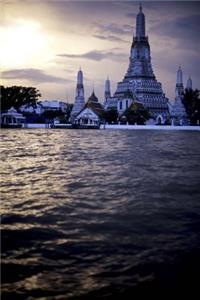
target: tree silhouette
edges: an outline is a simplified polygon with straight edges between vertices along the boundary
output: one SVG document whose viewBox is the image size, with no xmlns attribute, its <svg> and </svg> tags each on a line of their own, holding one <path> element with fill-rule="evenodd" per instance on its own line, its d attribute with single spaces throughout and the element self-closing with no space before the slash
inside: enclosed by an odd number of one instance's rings
<svg viewBox="0 0 200 300">
<path fill-rule="evenodd" d="M 59 117 L 63 118 L 65 115 L 65 113 L 60 110 L 48 110 L 50 109 L 46 110 L 42 113 L 42 118 L 43 116 L 45 120 L 51 122 L 53 122 L 54 119 Z"/>
<path fill-rule="evenodd" d="M 73 104 L 72 103 L 68 103 L 67 106 L 66 116 L 66 120 L 69 121 L 71 112 L 73 107 Z"/>
<path fill-rule="evenodd" d="M 29 105 L 35 107 L 36 107 L 36 103 L 41 95 L 38 90 L 34 87 L 33 87 L 13 86 L 9 87 L 0 86 L 1 104 L 1 109 L 2 111 L 7 110 L 12 107 L 16 108 L 14 109 L 18 109 L 23 105 Z"/>
<path fill-rule="evenodd" d="M 117 109 L 112 108 L 108 110 L 105 112 L 105 121 L 110 124 L 112 123 L 116 123 L 118 118 L 118 114 Z"/>
<path fill-rule="evenodd" d="M 185 89 L 182 100 L 184 106 L 191 125 L 197 125 L 200 120 L 200 91 L 196 89 L 195 90 L 189 89 Z"/>
<path fill-rule="evenodd" d="M 131 124 L 138 124 L 143 125 L 149 118 L 150 120 L 150 114 L 148 110 L 143 106 L 143 104 L 137 102 L 133 102 L 130 106 L 131 107 L 128 107 L 124 113 L 124 117 L 125 116 L 128 123 Z"/>
</svg>

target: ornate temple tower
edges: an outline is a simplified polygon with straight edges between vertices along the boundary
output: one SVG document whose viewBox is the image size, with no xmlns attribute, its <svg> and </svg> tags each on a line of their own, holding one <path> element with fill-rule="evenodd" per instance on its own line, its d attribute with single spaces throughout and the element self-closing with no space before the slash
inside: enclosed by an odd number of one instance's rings
<svg viewBox="0 0 200 300">
<path fill-rule="evenodd" d="M 143 14 L 141 4 L 140 6 L 140 10 L 137 16 L 136 23 L 136 35 L 133 39 L 129 61 L 129 67 L 126 75 L 125 76 L 128 80 L 129 76 L 132 79 L 137 77 L 151 79 L 155 79 L 155 77 L 153 73 L 151 62 L 150 51 L 150 47 L 147 36 L 145 36 L 145 15 Z"/>
<path fill-rule="evenodd" d="M 187 123 L 186 116 L 187 118 L 186 112 L 184 106 L 182 102 L 182 93 L 184 92 L 183 79 L 183 75 L 181 67 L 180 66 L 177 72 L 176 82 L 175 91 L 175 100 L 172 111 L 171 113 L 174 124 L 175 125 L 182 125 Z"/>
<path fill-rule="evenodd" d="M 107 76 L 107 81 L 106 79 L 105 84 L 104 99 L 104 105 L 106 106 L 107 103 L 109 98 L 111 97 L 110 82 L 109 78 Z"/>
<path fill-rule="evenodd" d="M 183 80 L 183 76 L 181 67 L 179 65 L 179 68 L 177 72 L 176 80 L 176 84 L 175 91 L 176 98 L 180 98 L 182 97 L 182 93 L 184 92 Z"/>
<path fill-rule="evenodd" d="M 83 73 L 81 69 L 78 72 L 77 76 L 77 80 L 76 93 L 75 100 L 72 111 L 71 110 L 70 120 L 73 124 L 73 122 L 75 118 L 78 114 L 83 108 L 85 104 L 84 94 L 83 77 Z"/>
<path fill-rule="evenodd" d="M 121 115 L 130 104 L 134 101 L 140 102 L 149 110 L 152 117 L 157 124 L 159 118 L 159 122 L 163 123 L 169 118 L 168 101 L 163 92 L 161 84 L 157 81 L 152 69 L 150 49 L 148 38 L 145 33 L 145 16 L 142 11 L 142 7 L 140 4 L 139 12 L 137 16 L 136 23 L 136 34 L 133 38 L 130 54 L 129 61 L 129 66 L 127 72 L 124 77 L 123 81 L 118 83 L 117 88 L 112 101 L 115 100 L 119 112 Z"/>
<path fill-rule="evenodd" d="M 188 90 L 192 90 L 192 80 L 190 76 L 187 81 L 186 87 Z"/>
<path fill-rule="evenodd" d="M 142 11 L 142 7 L 140 3 L 139 12 L 137 16 L 136 23 L 136 36 L 141 37 L 145 37 L 145 16 Z"/>
</svg>

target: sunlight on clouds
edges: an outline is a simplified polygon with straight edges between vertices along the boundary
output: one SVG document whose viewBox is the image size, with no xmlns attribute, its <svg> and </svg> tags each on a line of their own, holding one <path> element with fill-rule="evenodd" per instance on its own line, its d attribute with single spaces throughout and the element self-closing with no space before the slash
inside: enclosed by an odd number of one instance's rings
<svg viewBox="0 0 200 300">
<path fill-rule="evenodd" d="M 99 50 L 103 49 L 110 48 L 110 46 L 108 42 L 99 40 L 91 36 L 90 33 L 83 35 L 79 34 L 78 30 L 77 28 L 77 32 L 71 33 L 66 31 L 65 33 L 61 32 L 62 33 L 55 33 L 54 43 L 53 47 L 54 47 L 54 54 L 63 53 L 75 55 L 76 55 L 91 51 L 98 47 Z"/>
<path fill-rule="evenodd" d="M 37 87 L 41 92 L 44 99 L 52 99 L 57 98 L 66 100 L 66 93 L 71 103 L 74 101 L 77 71 L 81 65 L 84 75 L 84 84 L 86 98 L 90 95 L 93 83 L 95 84 L 95 92 L 99 98 L 103 100 L 105 78 L 109 76 L 114 94 L 117 82 L 122 79 L 128 68 L 129 58 L 132 36 L 135 31 L 136 16 L 139 3 L 118 1 L 107 2 L 93 1 L 81 3 L 80 1 L 24 1 L 4 1 L 1 21 L 4 25 L 0 26 L 0 68 L 2 72 L 15 70 L 36 69 L 45 74 L 61 78 L 66 78 L 66 82 L 56 82 L 52 84 L 44 81 L 44 77 L 38 77 L 38 84 L 34 76 L 32 83 L 30 78 L 3 78 L 2 82 L 6 85 L 19 84 L 23 85 L 29 83 Z M 198 62 L 199 57 L 198 46 L 199 8 L 198 2 L 179 1 L 179 3 L 155 2 L 148 1 L 143 3 L 143 8 L 146 18 L 146 31 L 149 37 L 153 67 L 157 79 L 162 82 L 164 91 L 169 98 L 174 98 L 174 89 L 177 67 L 182 64 L 185 81 L 188 75 L 192 76 L 194 87 L 199 87 L 199 71 Z"/>
<path fill-rule="evenodd" d="M 46 36 L 42 33 L 41 29 L 41 25 L 39 22 L 35 22 L 21 19 L 17 19 L 7 26 L 0 28 L 0 38 L 1 42 L 0 55 L 0 63 L 1 67 L 5 68 L 14 67 L 24 67 L 41 65 L 46 59 L 51 57 L 51 50 L 49 49 L 48 40 Z"/>
</svg>

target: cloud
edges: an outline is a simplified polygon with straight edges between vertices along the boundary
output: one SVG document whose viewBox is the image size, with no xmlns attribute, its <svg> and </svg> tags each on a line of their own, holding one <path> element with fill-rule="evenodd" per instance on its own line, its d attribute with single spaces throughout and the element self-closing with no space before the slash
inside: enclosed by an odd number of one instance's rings
<svg viewBox="0 0 200 300">
<path fill-rule="evenodd" d="M 112 60 L 123 60 L 123 59 L 125 55 L 122 53 L 116 53 L 112 50 L 115 50 L 119 48 L 115 48 L 108 51 L 93 50 L 82 54 L 59 54 L 57 55 L 58 57 L 73 58 L 87 59 L 95 61 L 100 61 L 105 59 Z"/>
<path fill-rule="evenodd" d="M 70 80 L 66 80 L 66 79 L 60 77 L 48 74 L 46 74 L 43 70 L 30 68 L 31 69 L 15 69 L 4 71 L 1 74 L 3 79 L 14 79 L 12 80 L 20 79 L 27 80 L 36 83 L 54 83 L 63 84 Z"/>
<path fill-rule="evenodd" d="M 157 45 L 157 49 L 163 50 L 163 53 L 159 54 L 157 50 L 156 52 L 160 55 L 158 57 L 154 56 L 154 61 L 156 60 L 157 65 L 163 70 L 171 72 L 173 77 L 172 69 L 176 73 L 176 68 L 181 64 L 183 68 L 185 74 L 190 75 L 196 80 L 200 75 L 199 53 L 200 47 L 199 40 L 197 37 L 198 28 L 200 27 L 200 18 L 197 14 L 193 14 L 188 16 L 183 16 L 172 19 L 168 24 L 161 22 L 156 26 L 154 26 L 150 29 L 153 33 L 155 42 L 159 39 L 159 45 Z M 166 58 L 164 58 L 164 53 L 168 53 Z M 166 42 L 166 45 L 163 44 Z"/>
<path fill-rule="evenodd" d="M 176 39 L 177 40 L 183 40 L 184 43 L 188 43 L 188 41 L 194 45 L 194 43 L 199 43 L 199 41 L 196 35 L 199 29 L 200 25 L 200 14 L 195 14 L 197 15 L 192 15 L 184 17 L 180 17 L 173 20 L 170 20 L 166 26 L 166 21 L 164 22 L 161 21 L 158 25 L 154 25 L 150 28 L 151 32 L 155 33 L 158 35 L 165 36 Z"/>
<path fill-rule="evenodd" d="M 134 20 L 136 20 L 136 18 L 138 11 L 137 13 L 131 12 L 130 12 L 126 14 L 126 16 Z"/>
<path fill-rule="evenodd" d="M 97 30 L 99 30 L 102 34 L 102 32 L 107 33 L 109 33 L 118 35 L 129 35 L 133 33 L 133 26 L 132 26 L 125 24 L 125 25 L 113 23 L 107 24 L 100 24 L 96 23 L 95 25 Z"/>
<path fill-rule="evenodd" d="M 93 37 L 103 40 L 105 40 L 113 42 L 119 42 L 128 43 L 128 42 L 124 40 L 117 36 L 113 35 L 106 35 L 98 34 L 94 34 Z"/>
<path fill-rule="evenodd" d="M 95 22 L 93 25 L 93 27 L 95 31 L 93 35 L 93 37 L 103 40 L 114 42 L 127 43 L 129 42 L 122 37 L 127 36 L 132 36 L 133 32 L 133 27 L 126 24 L 118 24 L 114 23 L 106 24 L 105 23 L 103 24 Z"/>
</svg>

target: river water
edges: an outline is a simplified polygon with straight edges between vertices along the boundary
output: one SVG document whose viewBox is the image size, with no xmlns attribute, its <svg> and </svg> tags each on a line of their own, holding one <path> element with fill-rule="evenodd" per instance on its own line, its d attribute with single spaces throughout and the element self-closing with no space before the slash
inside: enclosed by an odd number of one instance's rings
<svg viewBox="0 0 200 300">
<path fill-rule="evenodd" d="M 2 146 L 1 163 L 2 259 L 2 299 L 49 299 L 139 299 L 133 297 L 158 292 L 166 293 L 176 289 L 184 291 L 188 288 L 193 291 L 198 286 L 200 274 L 200 132 L 145 131 L 79 130 L 65 130 L 31 129 L 29 130 L 2 130 L 1 135 Z"/>
</svg>

